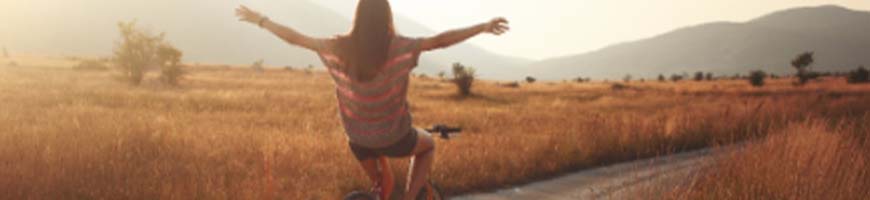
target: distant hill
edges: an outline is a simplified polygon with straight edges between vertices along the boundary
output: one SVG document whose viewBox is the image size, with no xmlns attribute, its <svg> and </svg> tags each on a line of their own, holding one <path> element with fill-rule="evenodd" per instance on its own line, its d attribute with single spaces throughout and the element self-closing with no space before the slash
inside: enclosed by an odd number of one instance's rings
<svg viewBox="0 0 870 200">
<path fill-rule="evenodd" d="M 729 75 L 737 73 L 746 73 L 751 70 L 760 69 L 775 73 L 794 73 L 789 63 L 797 54 L 806 51 L 816 51 L 816 62 L 813 67 L 817 70 L 830 71 L 840 71 L 853 69 L 860 65 L 870 65 L 870 12 L 851 10 L 836 6 L 823 6 L 790 9 L 773 13 L 744 23 L 718 22 L 684 28 L 647 39 L 610 46 L 590 53 L 545 60 L 528 65 L 528 73 L 546 79 L 569 79 L 579 76 L 601 78 L 620 78 L 630 73 L 635 77 L 654 77 L 660 74 L 666 74 L 702 71 Z"/>
<path fill-rule="evenodd" d="M 32 0 L 30 1 L 0 2 L 0 37 L 0 46 L 6 46 L 12 53 L 21 52 L 62 55 L 111 55 L 113 43 L 119 38 L 116 23 L 135 19 L 142 25 L 154 31 L 166 32 L 168 39 L 185 53 L 185 60 L 191 62 L 247 64 L 263 58 L 267 64 L 280 66 L 289 65 L 296 66 L 321 65 L 315 54 L 283 43 L 273 36 L 253 26 L 237 22 L 232 10 L 240 4 L 235 1 L 203 1 L 71 0 L 60 1 L 46 0 Z M 295 28 L 304 33 L 319 37 L 327 37 L 348 32 L 351 25 L 350 19 L 322 6 L 306 0 L 286 1 L 254 1 L 246 4 L 268 15 L 274 20 Z M 424 55 L 420 68 L 416 72 L 434 74 L 440 71 L 449 71 L 451 62 L 460 62 L 477 67 L 486 78 L 501 78 L 499 72 L 530 63 L 530 61 L 499 55 L 468 44 L 464 44 L 457 47 Z M 396 21 L 400 33 L 408 32 L 412 36 L 432 35 L 436 32 L 398 15 Z"/>
</svg>

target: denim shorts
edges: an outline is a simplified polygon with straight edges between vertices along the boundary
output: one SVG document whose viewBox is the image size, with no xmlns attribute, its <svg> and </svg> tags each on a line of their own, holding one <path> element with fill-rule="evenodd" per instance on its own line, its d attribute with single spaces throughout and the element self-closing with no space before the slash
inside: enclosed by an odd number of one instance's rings
<svg viewBox="0 0 870 200">
<path fill-rule="evenodd" d="M 375 159 L 382 156 L 391 157 L 391 158 L 408 157 L 412 155 L 413 151 L 416 146 L 418 138 L 418 132 L 416 128 L 412 128 L 409 133 L 397 142 L 389 146 L 381 148 L 370 148 L 357 145 L 353 143 L 349 143 L 351 150 L 356 158 L 361 161 Z"/>
</svg>

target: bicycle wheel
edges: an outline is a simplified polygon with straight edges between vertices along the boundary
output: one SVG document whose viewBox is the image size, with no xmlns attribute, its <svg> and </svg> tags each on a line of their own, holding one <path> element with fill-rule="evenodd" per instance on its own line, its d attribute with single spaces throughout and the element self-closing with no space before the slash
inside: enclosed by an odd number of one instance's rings
<svg viewBox="0 0 870 200">
<path fill-rule="evenodd" d="M 344 200 L 377 200 L 377 197 L 367 192 L 356 191 L 349 194 L 344 197 Z"/>
<path fill-rule="evenodd" d="M 426 187 L 423 188 L 419 193 L 417 197 L 417 200 L 441 200 L 445 199 L 441 190 L 437 185 L 431 182 L 429 182 Z"/>
</svg>

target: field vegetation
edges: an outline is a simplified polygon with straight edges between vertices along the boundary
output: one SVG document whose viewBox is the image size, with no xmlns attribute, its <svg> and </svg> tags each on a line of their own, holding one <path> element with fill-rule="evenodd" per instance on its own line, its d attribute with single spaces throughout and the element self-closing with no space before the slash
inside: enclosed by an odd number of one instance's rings
<svg viewBox="0 0 870 200">
<path fill-rule="evenodd" d="M 75 62 L 24 57 L 0 60 L 0 64 L 15 59 L 17 66 L 0 66 L 0 190 L 4 199 L 336 199 L 349 191 L 368 187 L 367 182 L 348 149 L 337 115 L 333 84 L 327 74 L 322 71 L 266 69 L 261 73 L 244 66 L 231 67 L 191 65 L 177 87 L 168 87 L 148 72 L 139 87 L 116 80 L 117 71 L 73 70 Z M 870 87 L 866 84 L 847 84 L 844 78 L 823 78 L 795 88 L 790 79 L 767 79 L 763 87 L 753 87 L 745 80 L 661 82 L 655 81 L 621 83 L 624 87 L 617 90 L 610 84 L 601 82 L 526 84 L 518 88 L 485 81 L 475 81 L 473 92 L 467 96 L 459 95 L 453 82 L 426 78 L 413 80 L 410 96 L 415 123 L 420 126 L 443 123 L 465 127 L 465 133 L 456 139 L 437 142 L 436 159 L 432 179 L 452 194 L 492 189 L 536 180 L 590 167 L 753 139 L 773 138 L 771 144 L 745 151 L 780 152 L 769 146 L 795 144 L 782 152 L 805 152 L 815 155 L 804 142 L 827 142 L 844 148 L 821 148 L 819 155 L 832 155 L 842 151 L 847 155 L 868 154 L 858 135 L 866 134 L 866 125 L 846 130 L 820 125 L 850 120 L 867 122 L 870 105 Z M 802 132 L 810 132 L 808 138 L 789 139 L 795 123 L 822 120 Z M 844 176 L 867 173 L 843 164 Z M 405 174 L 407 160 L 395 161 L 397 174 Z M 841 157 L 815 157 L 826 162 L 842 162 Z M 711 177 L 731 175 L 713 170 Z M 735 156 L 737 160 L 750 163 L 758 161 Z"/>
</svg>

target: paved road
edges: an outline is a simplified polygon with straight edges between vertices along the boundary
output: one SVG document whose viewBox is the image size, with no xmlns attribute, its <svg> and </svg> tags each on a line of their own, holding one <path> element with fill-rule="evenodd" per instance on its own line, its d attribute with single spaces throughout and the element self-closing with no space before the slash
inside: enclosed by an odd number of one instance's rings
<svg viewBox="0 0 870 200">
<path fill-rule="evenodd" d="M 544 181 L 488 193 L 473 194 L 452 198 L 458 200 L 496 200 L 515 199 L 546 200 L 581 199 L 648 199 L 652 196 L 639 196 L 639 192 L 633 192 L 652 186 L 656 188 L 666 188 L 680 185 L 687 182 L 690 178 L 699 168 L 708 163 L 719 150 L 706 149 L 696 151 L 614 165 L 583 171 Z"/>
</svg>

